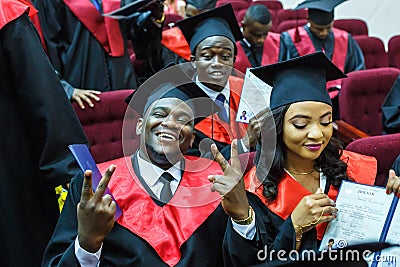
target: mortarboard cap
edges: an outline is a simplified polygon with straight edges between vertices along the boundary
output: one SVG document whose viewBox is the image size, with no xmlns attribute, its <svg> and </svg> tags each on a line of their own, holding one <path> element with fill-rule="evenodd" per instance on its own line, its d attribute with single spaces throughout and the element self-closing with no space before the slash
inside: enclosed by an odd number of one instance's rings
<svg viewBox="0 0 400 267">
<path fill-rule="evenodd" d="M 180 65 L 175 65 L 177 66 L 168 67 L 162 70 L 148 79 L 136 90 L 129 96 L 125 100 L 139 115 L 143 116 L 151 104 L 157 100 L 165 98 L 177 98 L 187 103 L 189 107 L 193 110 L 195 124 L 199 121 L 220 110 L 220 109 L 210 97 L 193 82 Z"/>
<path fill-rule="evenodd" d="M 206 10 L 210 9 L 215 8 L 217 0 L 187 0 L 186 3 L 188 6 L 189 4 L 195 7 L 199 10 Z"/>
<path fill-rule="evenodd" d="M 237 51 L 236 46 L 236 41 L 241 40 L 243 36 L 240 29 L 232 8 L 231 4 L 226 4 L 214 9 L 207 11 L 186 19 L 181 20 L 176 23 L 181 30 L 185 38 L 190 45 L 191 53 L 193 54 L 198 44 L 208 37 L 215 36 L 222 36 L 226 37 L 232 41 L 235 47 L 235 55 Z"/>
<path fill-rule="evenodd" d="M 326 89 L 326 82 L 328 81 L 347 77 L 340 69 L 329 60 L 323 52 L 319 51 L 311 54 L 270 65 L 250 69 L 251 72 L 266 83 L 273 86 L 270 102 L 270 108 L 274 109 L 281 106 L 293 103 L 307 101 L 314 101 L 326 103 L 332 105 L 329 95 Z"/>
<path fill-rule="evenodd" d="M 331 23 L 334 19 L 334 8 L 338 5 L 348 0 L 305 0 L 305 1 L 299 4 L 294 10 L 296 10 L 308 8 L 308 15 L 310 20 L 314 23 L 318 25 L 327 25 Z"/>
</svg>

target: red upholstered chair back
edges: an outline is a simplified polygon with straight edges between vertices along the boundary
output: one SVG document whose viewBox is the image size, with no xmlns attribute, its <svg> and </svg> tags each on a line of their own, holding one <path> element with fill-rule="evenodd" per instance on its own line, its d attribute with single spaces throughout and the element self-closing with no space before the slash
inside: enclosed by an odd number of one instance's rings
<svg viewBox="0 0 400 267">
<path fill-rule="evenodd" d="M 339 95 L 339 101 L 340 119 L 352 125 L 370 135 L 381 135 L 383 130 L 382 121 L 382 115 L 381 106 L 389 90 L 400 73 L 399 69 L 386 67 L 388 68 L 381 68 L 357 71 L 349 73 L 347 78 L 343 80 L 341 91 Z"/>
<path fill-rule="evenodd" d="M 169 28 L 174 26 L 176 22 L 183 19 L 182 15 L 171 13 L 169 14 L 165 14 L 165 17 L 163 29 L 169 29 Z"/>
<path fill-rule="evenodd" d="M 283 10 L 278 10 L 277 17 L 277 24 L 278 22 L 277 28 L 280 23 L 281 23 L 288 20 L 305 19 L 307 19 L 308 13 L 308 11 L 304 9 L 295 11 L 294 10 L 286 9 L 281 9 Z"/>
<path fill-rule="evenodd" d="M 372 37 L 364 35 L 360 35 L 358 36 L 354 36 L 355 41 L 357 42 L 361 49 L 363 53 L 365 60 L 365 64 L 367 69 L 377 68 L 384 67 L 388 67 L 389 65 L 387 54 L 382 40 L 376 37 Z"/>
<path fill-rule="evenodd" d="M 104 92 L 100 95 L 101 101 L 95 104 L 94 108 L 87 107 L 82 111 L 74 101 L 73 107 L 80 121 L 89 142 L 90 150 L 96 163 L 104 162 L 124 156 L 122 145 L 122 128 L 125 115 L 126 117 L 126 122 L 135 126 L 139 115 L 128 107 L 124 100 L 129 95 L 134 91 L 132 90 L 120 90 L 116 91 Z M 129 154 L 133 153 L 139 145 L 139 139 L 133 129 L 136 127 L 129 127 L 130 131 L 125 132 L 124 139 L 126 143 L 125 147 L 129 149 L 125 152 Z"/>
<path fill-rule="evenodd" d="M 259 4 L 261 4 L 267 7 L 270 11 L 273 10 L 279 10 L 283 9 L 283 5 L 280 1 L 274 0 L 256 0 L 254 1 L 253 1 L 252 5 Z"/>
<path fill-rule="evenodd" d="M 301 27 L 303 26 L 309 22 L 305 19 L 299 19 L 298 21 L 294 20 L 290 20 L 284 21 L 280 23 L 277 29 L 277 32 L 281 33 L 290 29 L 296 27 L 296 22 L 299 27 Z"/>
<path fill-rule="evenodd" d="M 368 35 L 368 28 L 366 22 L 360 19 L 338 19 L 334 21 L 334 27 L 340 29 L 344 30 L 348 32 L 352 35 L 354 36 L 363 35 Z"/>
<path fill-rule="evenodd" d="M 389 66 L 393 67 L 400 68 L 400 35 L 395 36 L 391 37 L 388 43 L 388 54 Z"/>
<path fill-rule="evenodd" d="M 251 2 L 250 1 L 240 0 L 226 1 L 228 0 L 219 0 L 218 2 L 217 0 L 216 7 L 218 7 L 224 5 L 228 3 L 230 3 L 231 4 L 233 9 L 235 13 L 235 14 L 239 11 L 245 9 L 247 9 L 251 4 Z"/>
<path fill-rule="evenodd" d="M 346 148 L 346 150 L 354 151 L 355 152 L 366 155 L 373 156 L 377 159 L 378 165 L 377 175 L 375 185 L 385 186 L 386 180 L 388 176 L 388 172 L 394 161 L 400 153 L 400 133 L 395 134 L 383 135 L 369 137 L 358 139 L 350 143 Z"/>
</svg>

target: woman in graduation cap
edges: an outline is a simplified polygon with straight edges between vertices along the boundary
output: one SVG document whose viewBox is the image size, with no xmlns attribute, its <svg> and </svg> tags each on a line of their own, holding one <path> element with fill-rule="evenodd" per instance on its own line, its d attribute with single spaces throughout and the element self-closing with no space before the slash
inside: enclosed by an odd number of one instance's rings
<svg viewBox="0 0 400 267">
<path fill-rule="evenodd" d="M 260 251 L 264 251 L 261 257 L 276 260 L 277 254 L 269 254 L 272 250 L 289 252 L 293 250 L 316 250 L 322 237 L 327 223 L 336 217 L 337 210 L 334 203 L 342 180 L 347 180 L 373 185 L 377 171 L 377 163 L 375 158 L 343 150 L 340 141 L 333 137 L 332 116 L 332 105 L 329 95 L 325 89 L 326 81 L 346 77 L 321 51 L 313 54 L 268 66 L 251 69 L 254 74 L 273 87 L 270 104 L 276 127 L 276 151 L 270 169 L 265 155 L 268 151 L 258 150 L 258 163 L 243 180 L 247 190 L 253 193 L 248 195 L 248 200 L 255 213 L 256 227 L 252 243 L 241 237 L 228 226 L 225 242 L 225 251 L 235 266 L 246 266 L 260 262 Z M 389 185 L 388 192 L 398 192 L 399 180 L 392 172 L 389 178 L 397 182 Z M 270 134 L 261 142 L 270 142 Z M 231 178 L 223 177 L 219 182 L 223 183 Z"/>
</svg>

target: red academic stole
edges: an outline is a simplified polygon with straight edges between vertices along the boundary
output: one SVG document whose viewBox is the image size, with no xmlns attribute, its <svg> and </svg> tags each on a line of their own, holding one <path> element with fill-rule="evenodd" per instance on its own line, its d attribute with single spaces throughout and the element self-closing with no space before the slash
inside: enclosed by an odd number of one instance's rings
<svg viewBox="0 0 400 267">
<path fill-rule="evenodd" d="M 118 20 L 102 16 L 102 15 L 89 0 L 64 0 L 65 3 L 75 15 L 95 37 L 109 55 L 115 57 L 124 56 L 124 42 Z M 103 0 L 102 5 L 104 13 L 108 13 L 117 9 L 120 8 L 120 0 Z"/>
<path fill-rule="evenodd" d="M 341 70 L 344 71 L 345 62 L 347 53 L 348 45 L 348 32 L 334 28 L 332 29 L 334 36 L 334 49 L 331 61 Z M 301 37 L 301 42 L 295 42 L 296 29 L 287 30 L 294 44 L 299 55 L 302 56 L 316 52 L 315 48 L 306 30 L 302 27 L 298 27 L 299 33 Z M 342 85 L 342 79 L 327 82 L 327 89 Z M 336 90 L 328 93 L 332 99 L 337 96 L 340 91 Z"/>
<path fill-rule="evenodd" d="M 263 53 L 261 65 L 263 66 L 276 63 L 278 62 L 279 51 L 280 45 L 280 35 L 279 33 L 269 32 L 265 40 L 263 48 Z"/>
<path fill-rule="evenodd" d="M 172 27 L 172 28 L 162 31 L 162 38 L 161 43 L 170 50 L 179 56 L 183 58 L 188 61 L 190 61 L 191 52 L 190 49 L 189 45 L 186 40 L 182 33 L 182 31 L 177 27 Z"/>
<path fill-rule="evenodd" d="M 240 99 L 243 83 L 243 79 L 237 77 L 231 76 L 229 77 L 230 95 L 230 123 L 220 120 L 218 114 L 214 114 L 204 119 L 195 125 L 195 129 L 199 131 L 216 141 L 225 143 L 230 144 L 233 139 L 239 139 L 243 137 L 245 133 L 247 128 L 247 124 L 236 122 L 236 116 Z"/>
<path fill-rule="evenodd" d="M 108 186 L 123 213 L 117 221 L 120 225 L 128 229 L 151 245 L 163 261 L 170 266 L 174 266 L 180 261 L 181 257 L 180 247 L 200 226 L 214 211 L 220 203 L 220 198 L 219 194 L 215 192 L 211 192 L 211 185 L 207 178 L 207 174 L 223 174 L 222 170 L 216 162 L 202 158 L 188 156 L 185 160 L 185 170 L 178 188 L 170 202 L 161 207 L 157 205 L 146 191 L 136 176 L 132 167 L 131 157 L 122 158 L 99 164 L 99 168 L 102 174 L 112 164 L 116 164 L 116 169 Z"/>
<path fill-rule="evenodd" d="M 300 184 L 286 173 L 278 186 L 278 193 L 277 197 L 273 202 L 269 203 L 263 194 L 263 186 L 261 185 L 256 186 L 256 183 L 261 184 L 256 176 L 256 170 L 254 166 L 253 169 L 246 175 L 245 179 L 246 189 L 251 192 L 257 195 L 268 208 L 274 213 L 285 220 L 289 217 L 294 209 L 304 196 L 312 194 Z M 373 185 L 374 183 L 377 172 L 377 162 L 375 158 L 348 151 L 344 151 L 341 160 L 348 164 L 347 174 L 357 183 Z M 322 223 L 317 226 L 317 238 L 321 241 L 326 228 L 327 223 Z M 335 201 L 339 191 L 332 186 L 331 186 L 328 192 L 328 197 Z"/>
<path fill-rule="evenodd" d="M 0 29 L 1 29 L 10 22 L 16 19 L 28 11 L 29 7 L 29 6 L 25 4 L 18 1 L 8 0 L 1 0 L 0 3 Z"/>
<path fill-rule="evenodd" d="M 261 66 L 277 63 L 278 61 L 279 52 L 280 38 L 280 34 L 271 32 L 269 32 L 264 42 L 262 59 Z M 236 41 L 237 51 L 238 49 L 236 59 L 234 65 L 235 69 L 239 70 L 241 73 L 246 74 L 246 69 L 252 67 L 250 62 L 239 40 L 237 43 Z"/>
</svg>

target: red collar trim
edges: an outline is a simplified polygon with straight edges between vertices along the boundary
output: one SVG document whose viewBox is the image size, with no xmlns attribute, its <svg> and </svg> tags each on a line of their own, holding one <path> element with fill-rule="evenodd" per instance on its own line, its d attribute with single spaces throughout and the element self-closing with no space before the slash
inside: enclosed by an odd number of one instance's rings
<svg viewBox="0 0 400 267">
<path fill-rule="evenodd" d="M 130 157 L 127 157 L 100 164 L 99 168 L 103 173 L 110 164 L 116 164 L 116 170 L 110 182 L 109 187 L 119 206 L 120 206 L 124 214 L 116 221 L 121 225 L 147 241 L 155 250 L 163 261 L 170 266 L 174 266 L 180 261 L 181 257 L 180 247 L 214 211 L 220 203 L 220 196 L 215 192 L 211 192 L 210 187 L 210 182 L 206 179 L 207 175 L 204 171 L 204 166 L 208 166 L 207 169 L 208 173 L 218 174 L 222 174 L 222 170 L 217 163 L 206 159 L 194 157 L 185 157 L 186 170 L 176 192 L 170 202 L 162 207 L 158 206 L 144 189 L 134 173 L 132 166 Z M 201 165 L 203 172 L 198 169 Z"/>
<path fill-rule="evenodd" d="M 15 1 L 4 0 L 0 1 L 0 29 L 1 29 L 10 22 L 16 19 L 26 12 L 29 8 L 29 6 L 25 4 L 18 1 Z"/>
<path fill-rule="evenodd" d="M 258 186 L 259 182 L 258 178 L 256 176 L 256 169 L 254 167 L 245 178 L 246 189 L 247 189 L 257 195 L 262 202 L 274 213 L 285 220 L 289 217 L 294 209 L 303 197 L 312 194 L 288 174 L 285 171 L 285 175 L 278 186 L 278 192 L 284 192 L 284 194 L 278 193 L 277 197 L 273 202 L 269 203 L 263 194 L 263 185 Z M 359 183 L 373 185 L 374 183 L 377 172 L 377 163 L 375 158 L 344 150 L 341 160 L 347 163 L 348 167 L 347 171 L 347 175 Z M 321 240 L 325 231 L 327 224 L 324 223 L 317 226 L 317 236 L 319 240 Z M 339 190 L 331 186 L 328 192 L 328 197 L 335 201 Z"/>
<path fill-rule="evenodd" d="M 269 32 L 264 42 L 263 51 L 262 61 L 261 64 L 262 66 L 277 63 L 278 61 L 279 50 L 280 44 L 280 34 L 271 32 Z"/>
<path fill-rule="evenodd" d="M 225 143 L 230 144 L 234 138 L 239 139 L 243 137 L 246 132 L 247 124 L 236 122 L 236 117 L 243 85 L 243 79 L 237 77 L 231 76 L 229 77 L 230 95 L 230 123 L 225 122 L 219 119 L 218 115 L 214 114 L 204 119 L 195 125 L 195 129 L 201 132 L 210 138 L 216 141 Z"/>
<path fill-rule="evenodd" d="M 161 43 L 166 47 L 184 59 L 188 61 L 190 61 L 191 53 L 189 45 L 186 40 L 182 33 L 182 31 L 177 27 L 173 27 L 173 28 L 162 31 L 162 38 Z"/>
<path fill-rule="evenodd" d="M 64 0 L 65 3 L 69 8 L 101 44 L 105 51 L 111 56 L 117 57 L 124 55 L 124 43 L 118 20 L 102 16 L 92 3 L 88 0 Z M 120 8 L 120 0 L 104 0 L 102 3 L 104 13 L 108 13 L 117 9 Z"/>
</svg>

